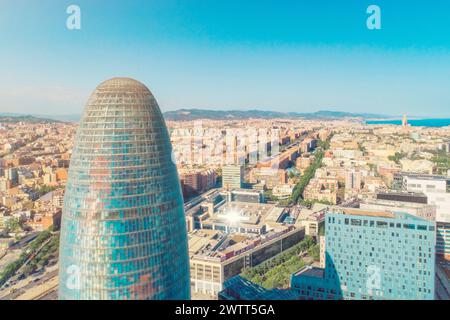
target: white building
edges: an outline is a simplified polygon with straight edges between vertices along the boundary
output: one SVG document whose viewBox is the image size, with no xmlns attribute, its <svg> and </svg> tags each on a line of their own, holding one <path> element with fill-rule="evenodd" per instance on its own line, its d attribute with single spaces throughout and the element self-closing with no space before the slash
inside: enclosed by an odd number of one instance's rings
<svg viewBox="0 0 450 320">
<path fill-rule="evenodd" d="M 409 175 L 404 177 L 403 182 L 404 188 L 409 191 L 416 192 L 423 192 L 428 198 L 428 203 L 436 206 L 436 221 L 437 229 L 436 252 L 439 255 L 444 257 L 445 259 L 450 260 L 450 178 L 442 176 L 426 175 Z"/>
<path fill-rule="evenodd" d="M 280 184 L 282 185 L 278 185 L 273 188 L 272 193 L 275 196 L 280 199 L 285 199 L 291 196 L 295 186 L 290 184 Z"/>
<path fill-rule="evenodd" d="M 436 221 L 443 222 L 450 222 L 450 179 L 442 176 L 426 175 L 409 175 L 404 177 L 404 188 L 410 192 L 423 192 L 428 198 L 428 203 L 436 206 Z"/>
</svg>

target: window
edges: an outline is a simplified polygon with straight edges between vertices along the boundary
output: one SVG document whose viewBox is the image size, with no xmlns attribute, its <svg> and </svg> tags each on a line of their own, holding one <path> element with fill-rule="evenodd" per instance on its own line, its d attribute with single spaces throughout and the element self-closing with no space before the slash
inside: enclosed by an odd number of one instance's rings
<svg viewBox="0 0 450 320">
<path fill-rule="evenodd" d="M 377 221 L 377 227 L 382 228 L 387 228 L 388 224 L 387 222 L 381 221 Z"/>
</svg>

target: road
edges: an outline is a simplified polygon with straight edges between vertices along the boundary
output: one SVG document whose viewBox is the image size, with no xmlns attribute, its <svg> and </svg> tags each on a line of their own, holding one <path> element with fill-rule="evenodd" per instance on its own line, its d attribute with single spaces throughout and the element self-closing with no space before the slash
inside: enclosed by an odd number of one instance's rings
<svg viewBox="0 0 450 320">
<path fill-rule="evenodd" d="M 306 139 L 312 132 L 309 132 L 302 135 L 294 141 L 288 145 L 286 147 L 285 145 L 281 146 L 278 154 L 277 155 L 281 154 L 287 150 L 288 150 L 293 147 L 296 146 L 300 145 L 302 141 Z M 256 168 L 256 164 L 252 164 L 251 166 L 250 164 L 245 167 L 244 177 L 244 181 L 249 181 L 250 177 L 250 172 L 255 166 Z"/>
<path fill-rule="evenodd" d="M 58 300 L 57 286 L 53 290 L 49 290 L 47 293 L 36 299 L 34 300 Z"/>
<path fill-rule="evenodd" d="M 10 153 L 6 154 L 3 158 L 4 160 L 8 160 L 13 159 L 16 153 L 19 153 L 24 149 L 31 146 L 32 144 L 37 142 L 40 140 L 44 139 L 46 136 L 45 134 L 44 136 L 40 136 L 36 137 L 32 140 L 29 141 L 24 145 L 15 150 Z M 24 166 L 20 166 L 18 167 L 22 167 Z"/>
<path fill-rule="evenodd" d="M 47 300 L 54 295 L 57 291 L 59 279 L 57 276 L 31 288 L 21 295 L 14 300 Z"/>
<path fill-rule="evenodd" d="M 7 250 L 5 255 L 0 259 L 0 270 L 3 270 L 6 266 L 15 261 L 20 257 L 21 251 L 19 250 Z"/>
<path fill-rule="evenodd" d="M 0 297 L 0 300 L 15 300 L 22 296 L 27 294 L 31 290 L 44 285 L 49 282 L 53 287 L 54 283 L 56 277 L 57 280 L 58 272 L 57 265 L 52 270 L 48 272 L 40 278 L 31 279 L 30 277 L 25 280 L 28 280 L 27 285 L 19 286 L 25 282 L 20 282 L 8 289 L 10 293 L 4 296 Z"/>
<path fill-rule="evenodd" d="M 26 235 L 25 237 L 18 241 L 14 243 L 10 246 L 8 250 L 14 250 L 24 248 L 22 247 L 28 244 L 32 241 L 38 236 L 39 232 L 33 232 L 31 233 Z"/>
</svg>

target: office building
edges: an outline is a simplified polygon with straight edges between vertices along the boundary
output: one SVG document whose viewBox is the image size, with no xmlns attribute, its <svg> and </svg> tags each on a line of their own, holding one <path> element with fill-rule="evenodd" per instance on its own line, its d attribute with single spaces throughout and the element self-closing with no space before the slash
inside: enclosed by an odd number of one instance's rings
<svg viewBox="0 0 450 320">
<path fill-rule="evenodd" d="M 262 191 L 258 190 L 244 189 L 233 189 L 235 190 L 227 191 L 226 196 L 228 202 L 242 202 L 261 203 L 265 202 L 264 196 Z"/>
<path fill-rule="evenodd" d="M 229 190 L 234 189 L 238 189 L 242 188 L 242 186 L 244 179 L 244 170 L 243 166 L 235 165 L 230 165 L 222 167 L 222 187 L 225 189 Z"/>
<path fill-rule="evenodd" d="M 191 289 L 193 294 L 201 294 L 216 298 L 218 293 L 224 289 L 224 282 L 235 276 L 239 275 L 244 269 L 254 267 L 263 262 L 290 248 L 301 241 L 304 237 L 304 229 L 295 228 L 291 226 L 262 235 L 248 235 L 237 233 L 231 234 L 227 234 L 217 230 L 197 230 L 189 234 L 189 243 L 191 283 Z"/>
<path fill-rule="evenodd" d="M 284 223 L 286 215 L 286 208 L 278 207 L 273 204 L 261 203 L 257 202 L 245 195 L 240 199 L 249 201 L 243 202 L 234 201 L 232 195 L 235 191 L 212 194 L 205 201 L 192 206 L 185 214 L 193 227 L 188 234 L 189 242 L 189 250 L 191 270 L 191 290 L 194 297 L 199 298 L 209 297 L 216 298 L 219 291 L 223 290 L 223 283 L 229 279 L 241 273 L 244 269 L 253 267 L 292 247 L 303 239 L 305 234 L 305 228 Z"/>
<path fill-rule="evenodd" d="M 89 99 L 79 126 L 73 150 L 64 202 L 59 257 L 59 299 L 68 300 L 145 300 L 190 299 L 188 245 L 184 211 L 179 179 L 175 165 L 171 158 L 172 150 L 167 129 L 161 112 L 153 95 L 143 84 L 128 78 L 114 78 L 99 85 Z"/>
<path fill-rule="evenodd" d="M 291 288 L 299 293 L 303 299 L 329 300 L 334 299 L 365 300 L 395 299 L 404 300 L 433 300 L 435 292 L 435 241 L 436 233 L 434 223 L 408 214 L 371 211 L 356 209 L 337 209 L 326 214 L 325 235 L 325 268 L 306 267 L 291 277 Z"/>
<path fill-rule="evenodd" d="M 437 239 L 436 254 L 445 259 L 450 261 L 450 239 L 449 235 L 450 223 L 450 178 L 436 175 L 426 175 L 415 174 L 411 175 L 405 175 L 403 179 L 403 185 L 404 189 L 414 192 L 423 192 L 427 197 L 429 204 L 436 206 Z"/>
<path fill-rule="evenodd" d="M 422 193 L 406 192 L 380 192 L 376 194 L 376 199 L 379 200 L 383 200 L 397 202 L 409 203 L 426 204 L 428 203 L 428 199 L 426 195 Z"/>
<path fill-rule="evenodd" d="M 450 222 L 450 178 L 432 175 L 406 175 L 404 178 L 404 189 L 410 192 L 422 192 L 428 197 L 428 203 L 436 206 L 436 221 L 445 222 Z"/>
</svg>

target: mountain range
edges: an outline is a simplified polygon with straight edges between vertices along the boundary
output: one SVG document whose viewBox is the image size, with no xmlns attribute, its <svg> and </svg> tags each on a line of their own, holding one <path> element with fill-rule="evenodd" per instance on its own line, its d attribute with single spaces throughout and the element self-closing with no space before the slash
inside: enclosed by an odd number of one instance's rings
<svg viewBox="0 0 450 320">
<path fill-rule="evenodd" d="M 238 110 L 225 111 L 219 110 L 189 109 L 182 109 L 175 111 L 169 111 L 164 113 L 165 119 L 175 121 L 205 119 L 217 120 L 228 119 L 232 120 L 251 119 L 299 119 L 335 119 L 350 118 L 373 119 L 389 119 L 394 117 L 385 115 L 364 113 L 354 113 L 334 111 L 319 111 L 311 113 L 307 113 L 287 112 L 288 113 L 273 111 L 251 110 L 244 111 Z"/>
<path fill-rule="evenodd" d="M 0 113 L 0 122 L 7 123 L 25 122 L 38 123 L 48 123 L 61 122 L 62 120 L 57 119 L 49 115 L 47 116 L 28 115 L 26 114 L 4 113 Z"/>
<path fill-rule="evenodd" d="M 227 119 L 231 120 L 254 119 L 321 119 L 329 120 L 334 119 L 346 119 L 350 118 L 355 119 L 391 119 L 395 116 L 365 113 L 355 113 L 335 111 L 320 111 L 309 113 L 286 112 L 255 110 L 232 110 L 228 111 L 222 110 L 190 109 L 181 109 L 174 111 L 168 111 L 164 113 L 165 119 L 171 121 L 186 121 L 202 119 L 219 120 Z M 80 120 L 81 115 L 48 115 L 30 114 L 0 113 L 0 122 L 7 122 L 27 121 L 36 122 L 49 122 L 53 121 L 76 122 Z"/>
</svg>

